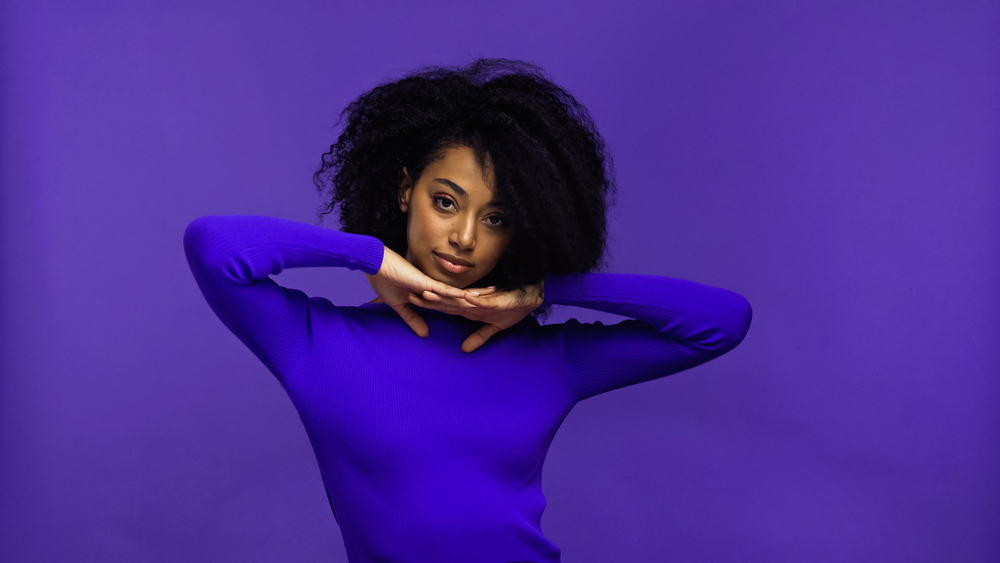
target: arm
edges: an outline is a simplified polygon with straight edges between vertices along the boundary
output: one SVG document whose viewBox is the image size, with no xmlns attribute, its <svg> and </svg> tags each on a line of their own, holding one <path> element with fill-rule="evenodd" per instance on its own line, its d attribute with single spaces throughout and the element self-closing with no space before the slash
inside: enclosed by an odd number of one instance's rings
<svg viewBox="0 0 1000 563">
<path fill-rule="evenodd" d="M 281 381 L 298 367 L 308 349 L 311 332 L 309 298 L 300 290 L 282 287 L 269 277 L 286 268 L 316 266 L 344 267 L 374 274 L 379 270 L 384 250 L 384 244 L 375 237 L 349 233 L 274 217 L 250 215 L 210 215 L 194 219 L 186 228 L 183 239 L 185 254 L 195 279 L 207 302 L 217 316 Z"/>
<path fill-rule="evenodd" d="M 752 310 L 747 299 L 735 292 L 682 279 L 663 276 L 607 273 L 546 275 L 544 286 L 544 302 L 590 308 L 632 318 L 612 325 L 599 322 L 583 324 L 573 318 L 565 323 L 564 352 L 575 373 L 570 374 L 572 387 L 579 400 L 622 387 L 668 375 L 702 364 L 733 349 L 743 340 L 751 324 Z"/>
</svg>

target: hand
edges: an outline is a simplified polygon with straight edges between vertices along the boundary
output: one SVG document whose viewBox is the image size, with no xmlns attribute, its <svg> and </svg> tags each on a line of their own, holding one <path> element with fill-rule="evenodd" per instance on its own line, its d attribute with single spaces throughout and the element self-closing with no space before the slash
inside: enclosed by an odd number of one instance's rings
<svg viewBox="0 0 1000 563">
<path fill-rule="evenodd" d="M 410 308 L 410 296 L 416 293 L 434 297 L 442 296 L 455 299 L 468 295 L 468 290 L 457 288 L 436 280 L 428 276 L 397 253 L 385 246 L 382 262 L 379 271 L 374 275 L 365 274 L 370 284 L 377 294 L 379 300 L 393 308 L 410 328 L 420 337 L 425 337 L 429 334 L 427 324 L 417 312 Z"/>
<path fill-rule="evenodd" d="M 442 297 L 429 292 L 421 296 L 411 295 L 410 302 L 420 306 L 463 316 L 470 319 L 486 323 L 464 341 L 461 347 L 463 352 L 469 353 L 477 349 L 495 334 L 518 323 L 544 302 L 544 279 L 537 284 L 524 286 L 521 290 L 500 291 L 478 296 L 470 294 L 459 297 Z M 461 302 L 473 305 L 471 307 Z"/>
</svg>

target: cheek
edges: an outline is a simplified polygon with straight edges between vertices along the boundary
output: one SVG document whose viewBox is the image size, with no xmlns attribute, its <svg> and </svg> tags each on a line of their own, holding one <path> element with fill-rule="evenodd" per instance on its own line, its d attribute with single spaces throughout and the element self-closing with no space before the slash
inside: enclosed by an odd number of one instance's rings
<svg viewBox="0 0 1000 563">
<path fill-rule="evenodd" d="M 431 229 L 427 222 L 418 217 L 414 217 L 409 223 L 408 228 L 408 235 L 411 241 L 416 245 L 423 245 L 423 242 L 429 238 Z"/>
</svg>

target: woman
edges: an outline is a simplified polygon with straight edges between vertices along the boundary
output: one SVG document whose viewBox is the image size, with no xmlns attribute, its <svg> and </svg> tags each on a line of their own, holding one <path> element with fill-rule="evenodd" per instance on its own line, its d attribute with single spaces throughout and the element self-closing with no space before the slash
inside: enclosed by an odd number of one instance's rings
<svg viewBox="0 0 1000 563">
<path fill-rule="evenodd" d="M 313 177 L 318 187 L 332 186 L 327 212 L 340 204 L 340 231 L 262 215 L 203 216 L 191 221 L 184 234 L 186 256 L 199 286 L 215 314 L 267 366 L 293 400 L 316 453 L 328 497 L 352 562 L 385 561 L 560 561 L 560 551 L 539 529 L 545 501 L 541 488 L 541 466 L 554 434 L 575 403 L 601 393 L 678 372 L 717 358 L 740 343 L 750 326 L 751 308 L 746 298 L 729 290 L 664 276 L 593 272 L 604 254 L 606 197 L 612 190 L 604 145 L 585 109 L 533 65 L 505 59 L 481 59 L 464 68 L 429 67 L 371 90 L 349 105 L 347 125 Z M 279 285 L 270 277 L 288 267 L 343 267 L 364 272 L 378 297 L 360 306 L 339 304 Z M 552 304 L 574 305 L 631 317 L 616 324 L 568 322 L 543 326 L 538 322 Z"/>
</svg>

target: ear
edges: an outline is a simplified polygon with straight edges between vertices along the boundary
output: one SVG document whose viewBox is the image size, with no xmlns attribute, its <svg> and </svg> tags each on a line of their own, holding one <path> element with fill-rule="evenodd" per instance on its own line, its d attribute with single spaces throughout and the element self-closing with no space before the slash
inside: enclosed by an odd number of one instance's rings
<svg viewBox="0 0 1000 563">
<path fill-rule="evenodd" d="M 398 201 L 400 210 L 404 213 L 408 212 L 409 203 L 413 189 L 413 182 L 408 173 L 406 167 L 403 167 L 403 178 L 400 184 L 398 195 Z"/>
</svg>

